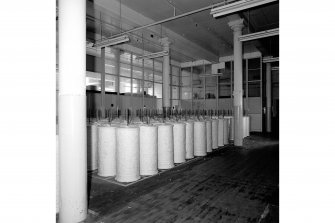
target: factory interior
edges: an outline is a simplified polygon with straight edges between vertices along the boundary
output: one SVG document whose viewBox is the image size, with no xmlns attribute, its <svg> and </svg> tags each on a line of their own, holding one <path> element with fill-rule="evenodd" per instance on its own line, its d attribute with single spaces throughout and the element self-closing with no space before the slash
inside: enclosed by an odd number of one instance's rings
<svg viewBox="0 0 335 223">
<path fill-rule="evenodd" d="M 163 0 L 144 0 L 140 1 L 124 0 L 86 1 L 86 19 L 80 18 L 85 12 L 84 1 L 58 1 L 57 10 L 58 53 L 57 58 L 57 146 L 58 150 L 57 221 L 62 222 L 273 222 L 279 222 L 279 12 L 279 1 L 275 0 L 205 0 L 185 0 L 181 1 Z M 69 14 L 83 23 L 74 28 L 68 18 Z M 85 49 L 81 42 L 73 43 L 70 38 L 86 38 Z M 76 68 L 70 60 L 74 57 L 79 58 Z M 72 14 L 77 9 L 78 18 Z M 79 75 L 79 69 L 87 71 Z M 78 68 L 78 76 L 73 74 Z"/>
<path fill-rule="evenodd" d="M 294 104 L 301 92 L 282 98 L 288 84 L 287 80 L 282 81 L 282 76 L 295 75 L 287 71 L 279 73 L 282 68 L 279 61 L 282 56 L 279 32 L 281 12 L 279 0 L 56 0 L 53 20 L 55 24 L 55 72 L 53 77 L 55 86 L 43 89 L 51 93 L 54 100 L 45 99 L 39 102 L 39 109 L 53 102 L 55 106 L 47 110 L 38 109 L 53 119 L 52 134 L 52 160 L 47 161 L 54 167 L 38 166 L 52 180 L 52 218 L 58 223 L 157 222 L 236 222 L 275 223 L 282 219 L 282 193 L 286 193 L 287 184 L 282 185 L 282 154 L 298 149 L 299 154 L 304 154 L 299 138 L 290 144 L 281 139 L 287 135 L 286 129 L 294 128 L 303 119 L 299 117 L 298 109 L 290 109 L 290 114 L 296 122 L 283 123 L 282 113 L 287 117 L 287 110 L 282 111 L 282 100 Z M 315 113 L 309 118 L 327 123 L 322 115 Z M 331 168 L 326 168 L 320 176 L 332 177 Z M 295 210 L 296 204 L 286 202 L 283 208 Z M 42 210 L 32 214 L 36 222 L 46 222 L 38 218 Z M 291 179 L 300 177 L 289 170 L 285 174 Z M 295 191 L 307 184 L 317 183 L 291 184 Z M 36 87 L 31 94 L 41 94 L 42 88 Z M 31 180 L 43 177 L 30 172 Z M 34 118 L 20 115 L 19 119 L 29 119 L 37 123 Z M 303 158 L 295 160 L 295 164 L 308 162 Z M 34 203 L 47 204 L 30 196 Z M 29 111 L 28 100 L 22 104 Z M 309 112 L 309 107 L 303 107 L 304 113 Z M 37 136 L 43 134 L 43 130 L 39 129 Z M 299 173 L 304 176 L 301 165 Z M 21 140 L 12 140 L 15 145 Z M 39 120 L 46 123 L 49 118 Z M 22 155 L 18 159 L 29 159 Z M 306 217 L 312 212 L 306 210 Z M 4 185 L 12 185 L 8 180 Z"/>
</svg>

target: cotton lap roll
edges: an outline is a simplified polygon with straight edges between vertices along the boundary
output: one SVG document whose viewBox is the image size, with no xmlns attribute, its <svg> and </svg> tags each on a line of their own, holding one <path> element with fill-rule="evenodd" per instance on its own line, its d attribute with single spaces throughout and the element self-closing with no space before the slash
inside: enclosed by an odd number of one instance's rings
<svg viewBox="0 0 335 223">
<path fill-rule="evenodd" d="M 157 126 L 149 125 L 142 125 L 138 128 L 140 128 L 140 175 L 153 175 L 157 173 L 158 173 L 157 159 L 158 153 L 158 130 Z"/>
<path fill-rule="evenodd" d="M 206 156 L 207 139 L 206 130 L 206 122 L 204 121 L 195 121 L 194 124 L 194 156 Z"/>
<path fill-rule="evenodd" d="M 116 180 L 120 182 L 132 182 L 140 179 L 140 164 L 139 157 L 140 159 L 139 136 L 139 127 L 133 126 L 121 126 L 116 129 L 116 134 L 117 138 L 116 143 Z"/>
<path fill-rule="evenodd" d="M 174 152 L 173 131 L 173 125 L 169 124 L 156 124 L 158 127 L 158 169 L 169 169 L 173 167 L 174 167 Z"/>
<path fill-rule="evenodd" d="M 104 125 L 106 126 L 99 126 L 98 129 L 98 173 L 96 173 L 100 176 L 106 177 L 111 176 L 115 176 L 116 172 L 116 130 L 117 126 L 110 126 Z"/>
<path fill-rule="evenodd" d="M 194 122 L 192 121 L 187 121 L 186 124 L 186 154 L 185 158 L 187 159 L 191 159 L 194 158 Z"/>
<path fill-rule="evenodd" d="M 249 116 L 243 116 L 243 137 L 246 137 L 250 135 L 250 128 L 249 130 L 250 126 L 250 120 Z"/>
<path fill-rule="evenodd" d="M 181 163 L 185 162 L 186 152 L 186 139 L 185 141 L 186 133 L 186 125 L 185 123 L 181 123 L 173 122 L 173 130 L 174 148 L 174 163 Z"/>
<path fill-rule="evenodd" d="M 230 144 L 229 143 L 229 124 L 228 119 L 224 118 L 223 121 L 223 130 L 224 128 L 223 135 L 223 141 L 224 145 Z"/>
<path fill-rule="evenodd" d="M 224 136 L 223 138 L 224 134 L 224 120 L 223 118 L 219 118 L 218 121 L 218 146 L 221 147 L 219 146 L 224 146 Z"/>
<path fill-rule="evenodd" d="M 218 147 L 218 121 L 219 123 L 218 119 L 212 119 L 212 149 L 217 149 Z"/>
<path fill-rule="evenodd" d="M 90 170 L 96 170 L 98 167 L 98 125 L 99 124 L 95 123 L 91 125 L 87 125 L 87 169 Z"/>
<path fill-rule="evenodd" d="M 207 152 L 212 152 L 212 121 L 210 120 L 206 120 L 206 133 L 207 139 L 206 137 L 207 148 Z"/>
</svg>

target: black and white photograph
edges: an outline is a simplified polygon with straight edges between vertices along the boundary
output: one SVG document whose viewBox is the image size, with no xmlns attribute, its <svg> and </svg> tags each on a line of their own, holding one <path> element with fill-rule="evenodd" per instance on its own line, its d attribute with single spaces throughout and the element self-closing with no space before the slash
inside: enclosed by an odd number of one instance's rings
<svg viewBox="0 0 335 223">
<path fill-rule="evenodd" d="M 335 180 L 331 159 L 334 155 L 329 148 L 335 148 L 331 135 L 334 134 L 334 103 L 326 98 L 335 80 L 325 80 L 331 72 L 319 70 L 325 68 L 312 61 L 330 57 L 325 53 L 334 52 L 323 46 L 335 32 L 314 26 L 318 21 L 298 27 L 298 23 L 309 23 L 304 16 L 291 17 L 290 3 L 277 0 L 56 0 L 40 4 L 26 16 L 29 3 L 20 5 L 24 13 L 16 12 L 11 2 L 4 17 L 13 24 L 3 25 L 3 30 L 7 30 L 2 49 L 12 51 L 0 60 L 13 62 L 4 73 L 2 111 L 0 126 L 5 129 L 1 146 L 7 154 L 1 157 L 9 163 L 0 162 L 4 189 L 3 207 L 15 208 L 13 213 L 4 211 L 4 222 L 109 223 L 180 223 L 184 222 L 217 223 L 332 222 L 328 219 L 335 190 L 322 179 Z M 326 37 L 314 42 L 300 43 L 310 31 Z M 313 215 L 314 205 L 328 213 L 321 219 L 319 214 Z M 24 87 L 9 87 L 21 82 Z M 30 32 L 34 33 L 30 40 L 25 38 Z M 304 143 L 310 144 L 311 148 L 304 147 Z M 321 52 L 313 52 L 314 47 Z"/>
</svg>

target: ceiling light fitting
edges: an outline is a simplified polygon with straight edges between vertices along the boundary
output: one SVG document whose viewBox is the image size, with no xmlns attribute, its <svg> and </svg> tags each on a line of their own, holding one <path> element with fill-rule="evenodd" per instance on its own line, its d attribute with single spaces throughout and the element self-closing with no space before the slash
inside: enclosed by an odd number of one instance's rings
<svg viewBox="0 0 335 223">
<path fill-rule="evenodd" d="M 276 57 L 270 56 L 268 57 L 264 57 L 263 59 L 263 63 L 267 63 L 278 62 L 279 61 L 279 57 Z"/>
<path fill-rule="evenodd" d="M 96 47 L 104 47 L 111 46 L 124 43 L 130 41 L 130 39 L 128 35 L 124 35 L 122 36 L 117 37 L 113 38 L 109 38 L 104 40 L 100 40 L 98 41 L 93 45 Z"/>
<path fill-rule="evenodd" d="M 242 0 L 240 1 L 239 1 L 222 6 L 211 9 L 210 14 L 213 15 L 214 18 L 226 15 L 233 13 L 251 8 L 269 3 L 274 2 L 279 0 Z"/>
<path fill-rule="evenodd" d="M 141 56 L 136 56 L 136 59 L 142 59 L 144 58 L 151 59 L 159 57 L 167 56 L 169 55 L 169 51 L 160 51 L 162 52 L 158 52 L 145 55 Z"/>
<path fill-rule="evenodd" d="M 264 38 L 272 36 L 279 35 L 279 28 L 274 28 L 276 29 L 272 29 L 264 31 L 254 33 L 243 35 L 239 37 L 239 41 L 243 42 L 248 41 L 249 41 L 257 39 Z"/>
</svg>

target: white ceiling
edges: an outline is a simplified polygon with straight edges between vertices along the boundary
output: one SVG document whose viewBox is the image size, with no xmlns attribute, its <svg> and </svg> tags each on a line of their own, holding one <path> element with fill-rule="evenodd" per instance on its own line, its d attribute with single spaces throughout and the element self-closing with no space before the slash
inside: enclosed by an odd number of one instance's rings
<svg viewBox="0 0 335 223">
<path fill-rule="evenodd" d="M 215 19 L 209 14 L 210 9 L 202 12 L 185 17 L 162 24 L 162 28 L 159 26 L 153 27 L 158 33 L 162 30 L 162 35 L 169 34 L 167 30 L 169 30 L 184 38 L 189 41 L 183 41 L 179 38 L 175 40 L 184 44 L 175 43 L 174 51 L 176 59 L 182 62 L 198 59 L 206 59 L 210 61 L 218 60 L 219 57 L 232 55 L 233 51 L 233 36 L 232 31 L 228 25 L 228 21 L 227 17 Z M 223 0 L 125 0 L 121 0 L 121 10 L 123 31 L 142 25 L 150 23 L 149 21 L 139 24 L 135 17 L 131 19 L 131 13 L 125 19 L 125 9 L 129 8 L 146 17 L 153 21 L 157 21 L 168 18 L 173 16 L 174 10 L 173 6 L 175 6 L 177 15 L 183 13 L 210 5 L 219 2 Z M 279 27 L 279 8 L 278 3 L 264 6 L 240 13 L 239 16 L 245 19 L 247 27 L 244 29 L 244 33 L 254 32 Z M 257 50 L 263 51 L 263 54 L 270 54 L 268 48 L 274 49 L 273 45 L 279 45 L 279 40 L 277 36 L 272 42 L 268 40 L 264 41 L 254 41 L 244 44 L 244 52 L 251 52 Z M 108 9 L 106 3 L 103 8 L 95 7 L 90 14 L 93 17 L 100 18 L 100 11 L 104 11 L 103 16 L 103 20 L 118 27 L 120 26 L 120 21 L 115 14 L 114 16 L 107 16 L 112 9 Z M 87 28 L 93 32 L 100 33 L 100 25 L 91 21 Z M 120 0 L 108 0 L 114 3 L 113 9 L 120 17 Z M 114 30 L 104 27 L 106 37 L 118 33 L 120 30 Z M 150 28 L 136 33 L 139 36 L 143 35 L 150 40 Z M 159 50 L 159 45 L 155 46 L 150 46 L 149 41 L 146 50 L 153 51 Z M 94 3 L 100 3 L 105 1 L 103 0 L 94 0 Z M 196 53 L 192 48 L 198 48 Z M 270 53 L 274 53 L 272 49 Z"/>
</svg>

